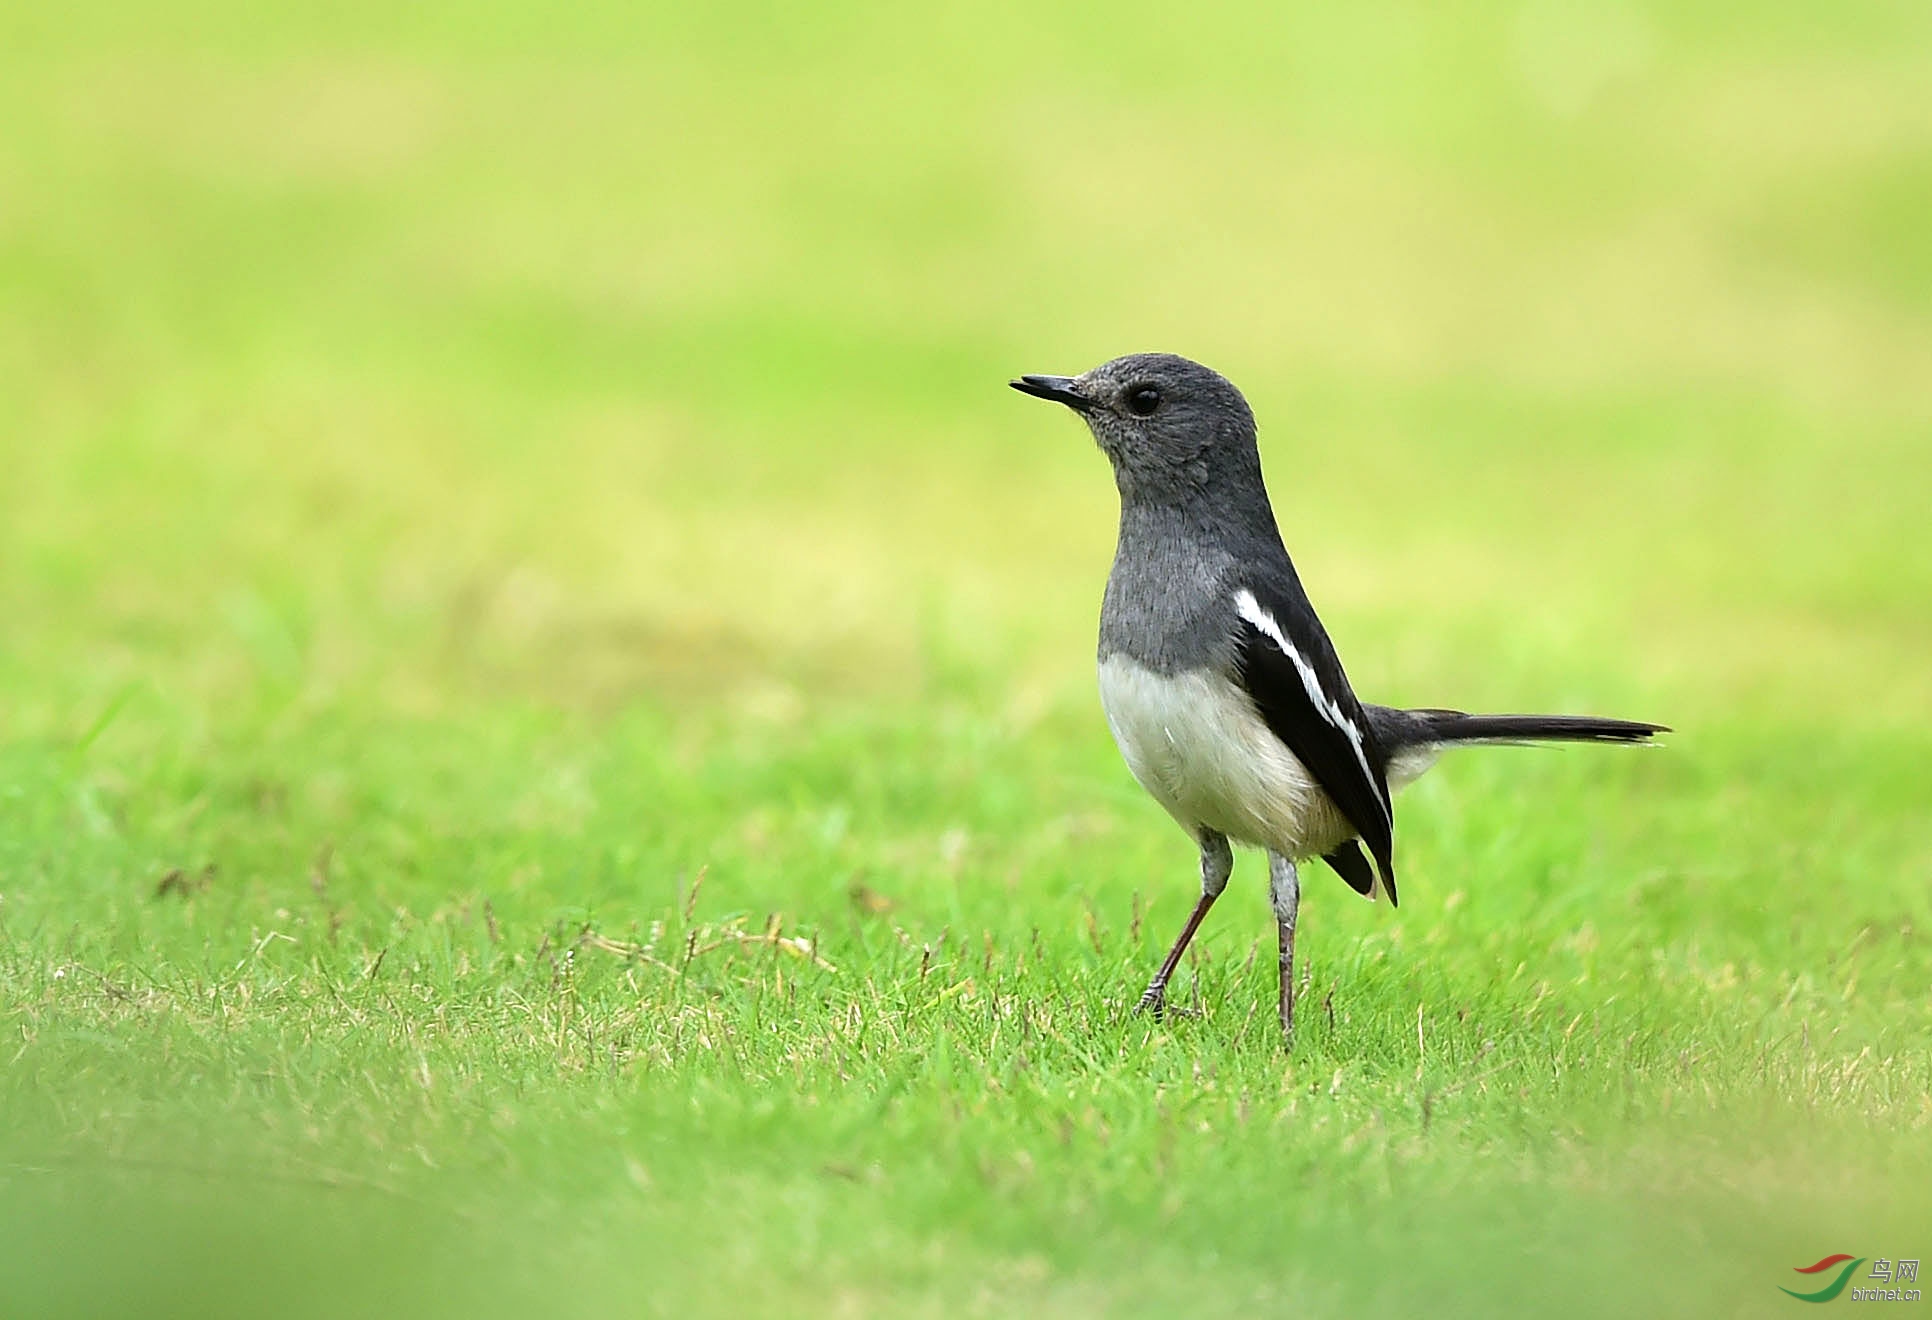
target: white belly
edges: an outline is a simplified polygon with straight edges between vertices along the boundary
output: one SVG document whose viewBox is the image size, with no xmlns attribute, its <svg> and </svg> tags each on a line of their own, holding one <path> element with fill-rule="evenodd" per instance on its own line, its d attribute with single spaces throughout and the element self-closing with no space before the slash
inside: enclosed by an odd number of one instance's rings
<svg viewBox="0 0 1932 1320">
<path fill-rule="evenodd" d="M 1240 843 L 1261 846 L 1296 860 L 1328 852 L 1356 833 L 1300 762 L 1265 724 L 1245 692 L 1231 681 L 1203 670 L 1164 676 L 1117 655 L 1100 663 L 1099 684 L 1103 708 L 1116 741 L 1134 777 L 1192 835 L 1207 826 Z"/>
</svg>

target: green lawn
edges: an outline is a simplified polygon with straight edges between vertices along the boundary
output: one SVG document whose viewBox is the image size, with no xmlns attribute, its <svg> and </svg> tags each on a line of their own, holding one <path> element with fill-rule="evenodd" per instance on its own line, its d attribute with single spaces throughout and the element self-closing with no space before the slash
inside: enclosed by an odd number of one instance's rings
<svg viewBox="0 0 1932 1320">
<path fill-rule="evenodd" d="M 1932 14 L 1923 4 L 1178 8 L 741 10 L 348 1 L 325 8 L 92 1 L 0 15 L 0 1310 L 9 1315 L 1017 1314 L 1792 1314 L 1820 1256 L 1932 1258 Z M 1140 348 L 1198 356 L 1248 390 L 1286 538 L 1364 696 L 1393 703 L 1594 711 L 1674 724 L 1665 750 L 1464 751 L 1398 803 L 1399 914 L 1308 874 L 1302 1035 L 1281 1055 L 1262 867 L 1247 856 L 1173 992 L 1199 1016 L 1124 1016 L 1195 896 L 1193 849 L 1119 764 L 1092 693 L 1093 628 L 1115 517 L 1107 466 L 1075 422 L 1003 388 L 1018 371 L 1070 372 Z"/>
</svg>

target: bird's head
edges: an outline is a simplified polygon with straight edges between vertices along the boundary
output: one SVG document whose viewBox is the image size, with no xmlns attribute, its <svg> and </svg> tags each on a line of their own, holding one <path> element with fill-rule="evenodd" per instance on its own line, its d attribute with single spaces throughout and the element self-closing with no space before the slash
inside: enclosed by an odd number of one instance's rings
<svg viewBox="0 0 1932 1320">
<path fill-rule="evenodd" d="M 1177 355 L 1145 353 L 1116 358 L 1077 377 L 1027 375 L 1009 383 L 1015 390 L 1063 404 L 1082 415 L 1098 444 L 1111 460 L 1123 498 L 1161 502 L 1186 501 L 1213 488 L 1241 487 L 1260 482 L 1254 417 L 1240 391 L 1219 373 Z"/>
</svg>

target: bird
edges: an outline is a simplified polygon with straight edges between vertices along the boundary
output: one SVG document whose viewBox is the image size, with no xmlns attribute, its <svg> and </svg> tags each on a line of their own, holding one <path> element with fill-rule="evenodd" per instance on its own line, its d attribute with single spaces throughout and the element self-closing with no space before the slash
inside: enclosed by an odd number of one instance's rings
<svg viewBox="0 0 1932 1320">
<path fill-rule="evenodd" d="M 1099 614 L 1098 678 L 1105 719 L 1131 774 L 1198 845 L 1200 898 L 1133 1010 L 1160 1015 L 1171 976 L 1232 872 L 1234 844 L 1266 851 L 1279 969 L 1278 1011 L 1283 1041 L 1292 1049 L 1294 1030 L 1294 958 L 1302 866 L 1318 857 L 1358 894 L 1398 903 L 1393 832 L 1393 794 L 1430 768 L 1445 749 L 1461 745 L 1554 742 L 1642 744 L 1672 730 L 1660 724 L 1577 715 L 1473 714 L 1446 708 L 1401 709 L 1359 701 L 1285 547 L 1263 477 L 1254 415 L 1240 390 L 1214 370 L 1178 355 L 1143 352 L 1116 358 L 1078 376 L 1022 375 L 1010 387 L 1069 408 L 1083 419 L 1112 467 L 1120 502 L 1118 539 Z"/>
</svg>

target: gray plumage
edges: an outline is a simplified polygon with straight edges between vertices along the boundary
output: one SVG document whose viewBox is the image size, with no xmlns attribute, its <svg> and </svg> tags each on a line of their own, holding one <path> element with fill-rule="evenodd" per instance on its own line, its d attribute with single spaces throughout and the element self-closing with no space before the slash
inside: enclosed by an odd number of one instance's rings
<svg viewBox="0 0 1932 1320">
<path fill-rule="evenodd" d="M 1263 479 L 1252 412 L 1235 386 L 1204 366 L 1169 354 L 1139 354 L 1113 360 L 1079 377 L 1023 376 L 1013 387 L 1079 411 L 1111 462 L 1121 502 L 1119 538 L 1101 609 L 1098 653 L 1102 698 L 1110 727 L 1133 774 L 1202 848 L 1202 898 L 1140 1004 L 1158 1011 L 1168 979 L 1199 922 L 1227 881 L 1229 840 L 1267 849 L 1282 958 L 1281 1013 L 1285 1031 L 1292 1020 L 1292 948 L 1299 894 L 1296 863 L 1319 855 L 1357 891 L 1396 899 L 1392 792 L 1427 769 L 1445 746 L 1467 742 L 1646 741 L 1663 726 L 1589 717 L 1481 715 L 1439 709 L 1403 710 L 1359 703 L 1281 541 Z"/>
</svg>

